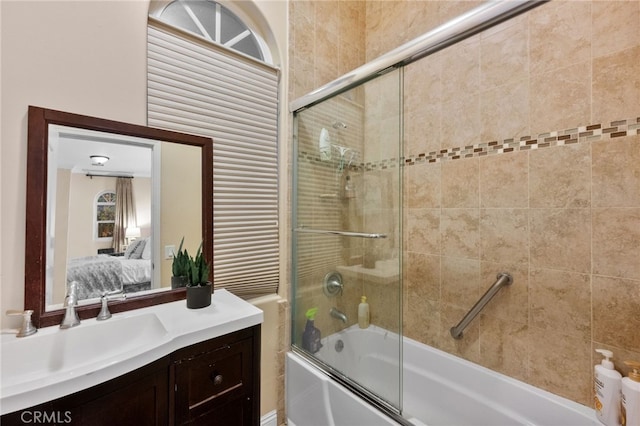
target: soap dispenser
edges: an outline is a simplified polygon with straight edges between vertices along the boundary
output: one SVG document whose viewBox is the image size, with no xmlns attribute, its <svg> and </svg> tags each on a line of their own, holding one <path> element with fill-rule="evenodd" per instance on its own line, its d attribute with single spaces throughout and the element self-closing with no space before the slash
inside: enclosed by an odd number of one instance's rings
<svg viewBox="0 0 640 426">
<path fill-rule="evenodd" d="M 605 359 L 601 360 L 601 364 L 595 366 L 594 371 L 594 388 L 595 392 L 594 399 L 595 410 L 598 420 L 607 426 L 620 426 L 620 399 L 621 375 L 618 371 L 614 369 L 614 365 L 611 359 L 614 355 L 611 351 L 604 349 L 596 349 L 597 352 L 603 355 Z"/>
<path fill-rule="evenodd" d="M 358 322 L 359 328 L 364 329 L 368 328 L 370 324 L 370 315 L 369 306 L 366 296 L 361 296 L 361 302 L 358 307 Z"/>
<path fill-rule="evenodd" d="M 314 321 L 316 313 L 317 315 L 318 307 L 308 309 L 305 314 L 307 320 L 304 331 L 302 337 L 302 348 L 313 354 L 319 351 L 322 346 L 321 339 L 321 333 L 319 329 L 314 326 Z"/>
<path fill-rule="evenodd" d="M 629 373 L 628 377 L 623 378 L 621 382 L 621 419 L 622 425 L 631 426 L 640 425 L 640 362 L 632 361 L 625 361 L 624 363 L 632 369 Z"/>
</svg>

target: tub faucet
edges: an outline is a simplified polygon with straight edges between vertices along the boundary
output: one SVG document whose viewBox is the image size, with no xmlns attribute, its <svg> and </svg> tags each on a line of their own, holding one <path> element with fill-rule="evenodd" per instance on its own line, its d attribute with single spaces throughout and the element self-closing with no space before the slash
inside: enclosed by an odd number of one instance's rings
<svg viewBox="0 0 640 426">
<path fill-rule="evenodd" d="M 68 287 L 67 294 L 65 298 L 65 311 L 63 319 L 60 325 L 60 329 L 67 329 L 76 326 L 80 324 L 80 320 L 78 316 L 76 311 L 77 299 L 77 288 L 78 284 L 77 281 L 72 281 Z"/>
<path fill-rule="evenodd" d="M 330 316 L 334 318 L 339 319 L 344 323 L 346 324 L 348 320 L 347 316 L 342 312 L 337 309 L 338 308 L 332 307 L 330 310 Z"/>
</svg>

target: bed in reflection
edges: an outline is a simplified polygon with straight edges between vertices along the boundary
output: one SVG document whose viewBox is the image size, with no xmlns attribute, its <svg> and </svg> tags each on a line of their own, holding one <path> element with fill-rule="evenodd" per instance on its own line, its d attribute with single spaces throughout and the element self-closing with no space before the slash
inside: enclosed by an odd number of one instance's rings
<svg viewBox="0 0 640 426">
<path fill-rule="evenodd" d="M 122 290 L 126 293 L 136 292 L 150 289 L 152 269 L 151 260 L 151 245 L 150 238 L 136 240 L 129 245 L 122 256 L 118 256 L 106 254 L 73 258 L 67 263 L 67 286 L 73 281 L 78 281 L 78 299 L 86 299 L 100 297 L 102 293 L 107 292 Z"/>
</svg>

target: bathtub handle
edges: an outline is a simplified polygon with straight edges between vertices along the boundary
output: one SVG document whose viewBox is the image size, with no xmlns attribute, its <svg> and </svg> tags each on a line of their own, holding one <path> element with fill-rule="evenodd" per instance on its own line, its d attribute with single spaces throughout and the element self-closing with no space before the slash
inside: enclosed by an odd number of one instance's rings
<svg viewBox="0 0 640 426">
<path fill-rule="evenodd" d="M 454 339 L 461 339 L 463 335 L 463 332 L 468 325 L 495 295 L 502 287 L 513 284 L 513 277 L 508 273 L 498 273 L 496 282 L 492 285 L 456 326 L 450 329 L 450 333 Z"/>
</svg>

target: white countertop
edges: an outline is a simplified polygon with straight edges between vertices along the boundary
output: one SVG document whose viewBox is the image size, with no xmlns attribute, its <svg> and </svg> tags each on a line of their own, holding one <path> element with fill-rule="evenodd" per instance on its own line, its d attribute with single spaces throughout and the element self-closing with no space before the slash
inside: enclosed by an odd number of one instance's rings
<svg viewBox="0 0 640 426">
<path fill-rule="evenodd" d="M 260 309 L 221 288 L 213 293 L 211 306 L 200 309 L 188 309 L 184 300 L 113 314 L 112 318 L 101 323 L 93 319 L 83 320 L 80 325 L 68 330 L 62 330 L 57 326 L 43 328 L 31 336 L 18 338 L 14 335 L 2 335 L 0 339 L 2 354 L 0 376 L 0 414 L 11 413 L 79 391 L 107 381 L 146 365 L 181 348 L 259 324 L 263 323 L 263 313 Z M 113 321 L 112 325 L 119 323 L 135 324 L 135 316 L 156 315 L 163 327 L 162 337 L 139 346 L 132 345 L 123 353 L 91 359 L 84 359 L 75 365 L 57 369 L 48 366 L 49 372 L 35 367 L 32 372 L 5 380 L 2 376 L 10 376 L 11 369 L 20 370 L 14 364 L 23 360 L 26 364 L 20 367 L 29 367 L 28 363 L 36 361 L 40 364 L 45 364 L 51 355 L 48 347 L 35 354 L 33 348 L 38 349 L 39 342 L 58 340 L 64 342 L 68 334 L 85 327 L 85 331 L 95 329 L 99 332 L 101 325 Z M 24 349 L 30 353 L 21 354 Z"/>
</svg>

